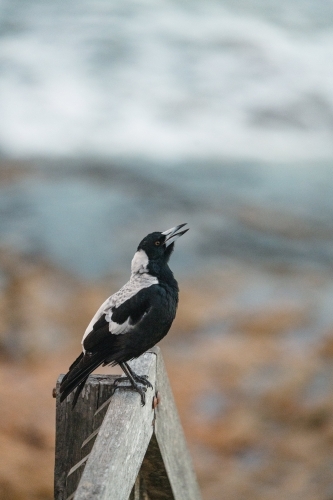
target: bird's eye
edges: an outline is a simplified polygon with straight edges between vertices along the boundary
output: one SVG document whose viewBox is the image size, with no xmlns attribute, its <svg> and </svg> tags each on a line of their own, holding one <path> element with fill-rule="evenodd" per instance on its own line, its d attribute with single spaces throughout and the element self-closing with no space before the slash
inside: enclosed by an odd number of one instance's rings
<svg viewBox="0 0 333 500">
<path fill-rule="evenodd" d="M 155 241 L 155 246 L 159 246 L 161 244 L 159 240 Z"/>
</svg>

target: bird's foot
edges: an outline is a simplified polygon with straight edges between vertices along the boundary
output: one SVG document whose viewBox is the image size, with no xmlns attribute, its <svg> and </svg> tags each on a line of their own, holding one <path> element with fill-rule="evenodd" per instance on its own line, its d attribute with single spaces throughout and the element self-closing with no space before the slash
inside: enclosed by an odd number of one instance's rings
<svg viewBox="0 0 333 500">
<path fill-rule="evenodd" d="M 119 377 L 114 380 L 111 391 L 111 396 L 115 393 L 116 389 L 120 388 L 124 390 L 131 390 L 133 389 L 140 394 L 141 398 L 141 405 L 144 406 L 145 404 L 145 392 L 147 391 L 147 387 L 152 387 L 152 386 L 148 380 L 144 377 L 136 376 L 139 377 L 135 380 L 135 384 L 127 377 Z M 117 385 L 121 382 L 127 382 L 129 381 L 131 385 Z M 141 378 L 143 381 L 145 382 L 141 382 Z"/>
<path fill-rule="evenodd" d="M 141 397 L 141 406 L 145 406 L 145 392 L 147 391 L 147 387 L 143 386 L 140 386 L 140 385 L 136 383 L 135 386 L 133 383 L 133 389 L 139 393 Z"/>
<path fill-rule="evenodd" d="M 148 377 L 147 375 L 140 376 L 136 374 L 134 376 L 135 381 L 149 388 L 153 389 L 153 387 L 151 383 L 149 382 Z"/>
<path fill-rule="evenodd" d="M 117 385 L 121 382 L 130 382 L 130 380 L 126 377 L 122 376 L 115 379 L 112 385 L 111 392 L 111 396 L 112 396 L 117 388 L 127 389 L 131 389 L 132 387 L 132 385 L 126 386 L 128 385 Z"/>
</svg>

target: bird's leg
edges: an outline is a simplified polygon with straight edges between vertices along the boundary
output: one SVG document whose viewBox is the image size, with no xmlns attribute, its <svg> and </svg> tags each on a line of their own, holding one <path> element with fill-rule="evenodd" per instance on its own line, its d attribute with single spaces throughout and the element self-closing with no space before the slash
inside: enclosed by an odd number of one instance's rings
<svg viewBox="0 0 333 500">
<path fill-rule="evenodd" d="M 153 389 L 153 387 L 151 383 L 149 381 L 147 375 L 140 376 L 135 373 L 128 364 L 127 362 L 122 363 L 127 366 L 126 367 L 131 374 L 133 378 L 134 378 L 136 382 L 140 383 L 145 386 L 149 387 Z"/>
<path fill-rule="evenodd" d="M 126 374 L 127 374 L 122 365 L 125 365 L 128 371 L 132 377 L 135 381 L 136 382 L 141 384 L 147 387 L 153 388 L 152 384 L 147 379 L 147 375 L 140 376 L 135 373 L 128 364 L 128 363 L 125 362 L 120 365 L 123 369 Z M 118 383 L 126 381 L 129 381 L 131 384 L 131 386 L 121 386 L 122 389 L 132 389 L 133 385 L 131 380 L 129 376 L 123 376 L 116 378 L 113 383 L 111 395 L 112 396 L 117 388 L 119 387 Z"/>
<path fill-rule="evenodd" d="M 138 376 L 131 368 L 127 362 L 124 362 L 123 365 L 126 365 L 127 369 L 130 373 L 136 382 L 137 382 L 147 387 L 153 388 L 152 384 L 149 382 L 148 377 L 147 375 Z M 118 383 L 126 381 L 130 381 L 128 377 L 126 376 L 122 376 L 117 378 L 116 378 L 113 383 L 114 388 L 112 392 L 113 394 L 117 387 L 118 387 Z M 126 386 L 123 387 L 126 388 Z"/>
<path fill-rule="evenodd" d="M 132 375 L 131 371 L 129 370 L 128 369 L 128 365 L 125 363 L 120 363 L 120 365 L 123 370 L 127 376 L 132 386 L 141 396 L 141 403 L 143 407 L 145 404 L 145 397 L 146 387 L 140 387 L 139 382 L 136 381 Z"/>
</svg>

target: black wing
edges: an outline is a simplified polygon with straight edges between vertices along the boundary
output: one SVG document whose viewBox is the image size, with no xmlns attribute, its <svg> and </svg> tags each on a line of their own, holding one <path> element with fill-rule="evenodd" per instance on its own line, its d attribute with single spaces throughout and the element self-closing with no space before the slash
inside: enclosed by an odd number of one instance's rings
<svg viewBox="0 0 333 500">
<path fill-rule="evenodd" d="M 92 330 L 85 338 L 83 342 L 85 353 L 81 353 L 71 366 L 68 372 L 61 383 L 60 390 L 61 395 L 60 400 L 63 401 L 77 386 L 78 388 L 72 405 L 75 406 L 77 399 L 90 373 L 91 373 L 107 359 L 107 363 L 117 363 L 118 355 L 123 349 L 123 338 L 128 332 L 135 333 L 136 328 L 140 322 L 147 314 L 157 290 L 158 285 L 153 285 L 141 290 L 118 307 L 112 310 L 111 323 L 111 333 L 109 324 L 104 315 L 95 323 Z M 112 333 L 112 324 L 118 325 L 122 332 L 116 335 Z"/>
</svg>

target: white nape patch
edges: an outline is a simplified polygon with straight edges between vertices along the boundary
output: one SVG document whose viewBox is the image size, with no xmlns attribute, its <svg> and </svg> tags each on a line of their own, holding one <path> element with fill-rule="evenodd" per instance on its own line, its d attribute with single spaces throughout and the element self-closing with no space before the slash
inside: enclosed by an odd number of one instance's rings
<svg viewBox="0 0 333 500">
<path fill-rule="evenodd" d="M 131 269 L 132 273 L 138 273 L 142 274 L 144 273 L 148 273 L 148 268 L 147 268 L 149 261 L 148 257 L 145 251 L 141 249 L 135 253 L 131 263 Z"/>
</svg>

